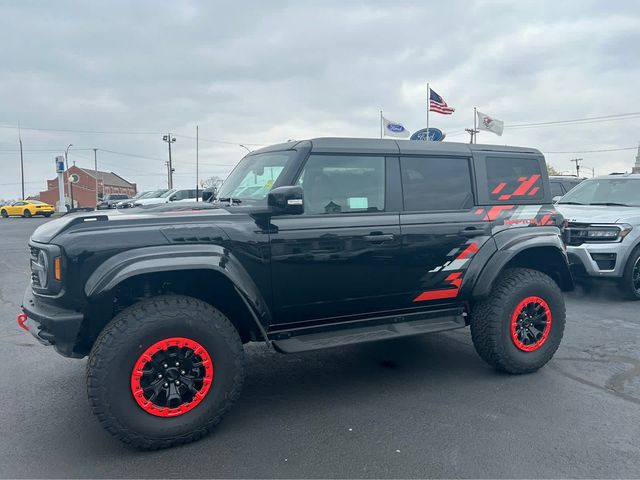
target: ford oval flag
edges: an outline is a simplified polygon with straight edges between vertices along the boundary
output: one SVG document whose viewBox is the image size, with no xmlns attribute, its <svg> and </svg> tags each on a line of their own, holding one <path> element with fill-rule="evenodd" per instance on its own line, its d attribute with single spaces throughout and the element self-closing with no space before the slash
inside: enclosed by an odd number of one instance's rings
<svg viewBox="0 0 640 480">
<path fill-rule="evenodd" d="M 439 129 L 435 128 L 426 128 L 416 131 L 412 136 L 411 134 L 410 140 L 427 141 L 443 141 L 446 135 Z"/>
<path fill-rule="evenodd" d="M 404 138 L 409 137 L 410 133 L 402 124 L 393 121 L 382 117 L 383 125 L 383 131 L 385 136 L 388 136 L 400 138 Z"/>
</svg>

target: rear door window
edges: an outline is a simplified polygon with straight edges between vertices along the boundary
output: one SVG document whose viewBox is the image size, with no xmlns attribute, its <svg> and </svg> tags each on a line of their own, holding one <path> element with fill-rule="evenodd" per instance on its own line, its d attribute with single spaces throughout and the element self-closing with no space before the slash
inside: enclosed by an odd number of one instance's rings
<svg viewBox="0 0 640 480">
<path fill-rule="evenodd" d="M 550 182 L 550 186 L 551 192 L 552 197 L 560 196 L 564 195 L 563 185 L 559 182 Z"/>
<path fill-rule="evenodd" d="M 513 203 L 519 200 L 526 201 L 542 200 L 544 198 L 543 177 L 538 159 L 534 158 L 513 157 L 505 156 L 496 157 L 488 156 L 486 160 L 486 172 L 490 198 L 492 201 L 507 202 Z"/>
<path fill-rule="evenodd" d="M 431 157 L 401 157 L 400 161 L 404 207 L 404 211 L 422 212 L 468 210 L 473 206 L 473 193 L 469 163 L 469 159 L 465 158 Z"/>
</svg>

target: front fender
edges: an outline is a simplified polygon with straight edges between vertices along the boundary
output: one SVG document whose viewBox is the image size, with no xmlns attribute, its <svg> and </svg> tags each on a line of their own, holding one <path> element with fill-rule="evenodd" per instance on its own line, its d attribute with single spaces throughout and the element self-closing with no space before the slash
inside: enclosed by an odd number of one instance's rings
<svg viewBox="0 0 640 480">
<path fill-rule="evenodd" d="M 91 274 L 85 285 L 85 293 L 88 298 L 96 298 L 111 290 L 123 281 L 136 275 L 166 271 L 208 269 L 219 272 L 231 281 L 251 311 L 261 330 L 271 323 L 271 315 L 266 303 L 256 284 L 239 261 L 233 256 L 229 250 L 221 246 L 213 244 L 202 245 L 193 244 L 189 245 L 172 245 L 148 247 L 134 249 L 115 255 L 104 262 Z"/>
<path fill-rule="evenodd" d="M 545 252 L 552 255 L 552 257 L 541 257 L 532 263 L 525 266 L 545 272 L 552 270 L 558 274 L 553 277 L 563 291 L 573 290 L 573 281 L 570 271 L 565 249 L 556 227 L 531 227 L 506 230 L 494 235 L 497 249 L 487 262 L 478 277 L 473 288 L 472 297 L 481 298 L 488 296 L 495 281 L 504 269 L 519 255 L 528 251 L 535 252 Z"/>
</svg>

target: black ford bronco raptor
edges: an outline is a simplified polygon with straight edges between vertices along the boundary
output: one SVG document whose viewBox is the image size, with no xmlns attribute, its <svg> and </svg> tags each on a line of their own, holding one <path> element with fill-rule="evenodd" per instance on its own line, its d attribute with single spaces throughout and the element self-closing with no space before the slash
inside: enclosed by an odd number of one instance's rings
<svg viewBox="0 0 640 480">
<path fill-rule="evenodd" d="M 536 149 L 447 143 L 366 139 L 322 138 L 270 146 L 248 154 L 231 173 L 212 203 L 169 205 L 68 215 L 37 228 L 30 241 L 32 281 L 25 294 L 18 324 L 66 357 L 88 357 L 87 388 L 91 407 L 104 427 L 122 441 L 147 450 L 198 440 L 214 427 L 239 395 L 244 375 L 243 343 L 264 342 L 278 352 L 290 353 L 461 328 L 470 325 L 473 342 L 480 357 L 498 370 L 515 374 L 533 372 L 550 361 L 562 339 L 566 312 L 562 292 L 573 287 L 560 232 L 563 219 L 553 208 L 544 157 Z"/>
</svg>

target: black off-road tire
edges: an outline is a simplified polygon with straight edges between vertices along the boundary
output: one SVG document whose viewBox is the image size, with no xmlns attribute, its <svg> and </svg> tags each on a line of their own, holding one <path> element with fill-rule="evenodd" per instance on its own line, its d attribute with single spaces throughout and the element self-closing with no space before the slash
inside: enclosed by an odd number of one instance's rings
<svg viewBox="0 0 640 480">
<path fill-rule="evenodd" d="M 238 331 L 222 313 L 207 303 L 190 297 L 174 295 L 157 297 L 142 301 L 122 311 L 106 326 L 97 339 L 90 354 L 87 369 L 87 388 L 90 406 L 104 428 L 121 441 L 140 449 L 151 450 L 185 444 L 199 439 L 208 434 L 230 408 L 239 395 L 244 379 L 244 352 Z M 209 354 L 213 363 L 213 378 L 210 388 L 202 400 L 191 410 L 174 417 L 160 417 L 147 412 L 138 404 L 132 393 L 132 377 L 133 369 L 143 352 L 156 343 L 174 337 L 188 338 L 200 344 Z"/>
<path fill-rule="evenodd" d="M 0 212 L 0 214 L 2 217 L 3 218 L 7 218 L 9 217 L 8 212 L 4 209 L 3 208 Z"/>
<path fill-rule="evenodd" d="M 637 246 L 632 252 L 629 257 L 625 266 L 624 273 L 620 284 L 623 295 L 630 300 L 640 300 L 640 287 L 638 287 L 640 278 L 640 246 Z"/>
<path fill-rule="evenodd" d="M 25 209 L 23 213 L 23 217 L 25 218 L 29 218 L 33 216 L 32 215 L 31 212 L 27 209 Z"/>
<path fill-rule="evenodd" d="M 522 374 L 536 371 L 547 363 L 557 351 L 563 336 L 566 316 L 564 299 L 561 290 L 552 278 L 539 271 L 522 268 L 506 269 L 496 281 L 488 298 L 474 305 L 470 322 L 472 338 L 475 348 L 480 357 L 497 370 L 512 374 Z M 546 339 L 533 351 L 524 351 L 517 346 L 511 332 L 514 313 L 521 302 L 529 297 L 538 297 L 548 304 L 551 317 L 550 327 Z"/>
</svg>

